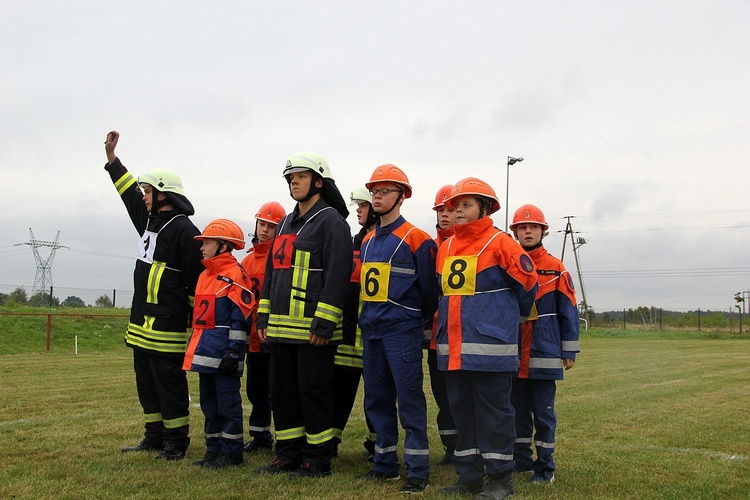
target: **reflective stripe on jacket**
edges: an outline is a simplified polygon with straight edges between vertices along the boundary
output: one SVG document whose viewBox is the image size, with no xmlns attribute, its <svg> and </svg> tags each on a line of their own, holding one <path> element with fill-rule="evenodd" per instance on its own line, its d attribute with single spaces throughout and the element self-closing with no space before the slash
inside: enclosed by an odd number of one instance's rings
<svg viewBox="0 0 750 500">
<path fill-rule="evenodd" d="M 520 325 L 519 352 L 519 378 L 558 380 L 563 379 L 562 358 L 575 360 L 575 353 L 580 352 L 579 339 L 579 317 L 572 278 L 560 260 L 550 255 L 544 247 L 540 246 L 529 253 L 536 266 L 539 286 L 535 302 L 538 317 Z"/>
<path fill-rule="evenodd" d="M 438 280 L 445 291 L 445 280 L 450 280 L 452 276 L 443 276 L 443 266 L 447 258 L 458 256 L 476 256 L 476 280 L 473 294 L 463 295 L 444 295 L 440 300 L 438 312 L 437 352 L 438 369 L 443 370 L 463 370 L 505 372 L 516 372 L 518 368 L 518 323 L 521 316 L 528 316 L 532 308 L 537 286 L 537 278 L 531 259 L 513 238 L 493 227 L 491 218 L 484 217 L 469 223 L 455 226 L 455 235 L 440 246 L 437 262 Z"/>
</svg>

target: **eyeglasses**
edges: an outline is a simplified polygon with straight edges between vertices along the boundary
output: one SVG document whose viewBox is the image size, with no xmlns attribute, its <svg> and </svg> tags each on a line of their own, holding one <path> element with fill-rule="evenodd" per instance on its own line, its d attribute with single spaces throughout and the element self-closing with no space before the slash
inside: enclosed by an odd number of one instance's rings
<svg viewBox="0 0 750 500">
<path fill-rule="evenodd" d="M 395 188 L 380 188 L 376 189 L 370 189 L 369 192 L 371 196 L 379 195 L 384 197 L 385 196 L 392 192 L 396 192 L 401 193 L 401 189 Z"/>
</svg>

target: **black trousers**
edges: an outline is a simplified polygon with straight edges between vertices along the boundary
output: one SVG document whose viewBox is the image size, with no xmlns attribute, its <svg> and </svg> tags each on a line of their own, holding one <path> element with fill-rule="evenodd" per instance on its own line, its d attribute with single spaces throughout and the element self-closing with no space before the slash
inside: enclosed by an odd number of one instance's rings
<svg viewBox="0 0 750 500">
<path fill-rule="evenodd" d="M 156 444 L 169 442 L 182 449 L 186 449 L 190 443 L 189 432 L 189 399 L 187 377 L 182 367 L 184 357 L 154 354 L 146 351 L 134 349 L 133 354 L 137 390 L 139 399 L 145 418 L 145 438 Z"/>
<path fill-rule="evenodd" d="M 337 349 L 337 345 L 313 346 L 309 344 L 273 343 L 271 348 L 270 369 L 270 386 L 276 437 L 276 458 L 297 463 L 308 462 L 320 470 L 329 470 L 334 447 L 333 442 L 333 413 L 332 390 L 334 358 Z"/>
</svg>

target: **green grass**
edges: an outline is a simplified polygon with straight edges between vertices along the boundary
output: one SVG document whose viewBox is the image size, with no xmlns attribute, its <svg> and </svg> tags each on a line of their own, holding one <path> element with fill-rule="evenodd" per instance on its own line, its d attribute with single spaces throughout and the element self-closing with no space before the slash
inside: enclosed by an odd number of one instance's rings
<svg viewBox="0 0 750 500">
<path fill-rule="evenodd" d="M 356 404 L 334 467 L 334 476 L 322 480 L 291 481 L 284 477 L 256 476 L 251 469 L 271 462 L 271 454 L 249 457 L 246 467 L 214 472 L 189 466 L 203 454 L 202 415 L 198 406 L 197 375 L 190 373 L 192 439 L 187 459 L 178 463 L 159 462 L 148 453 L 122 454 L 118 449 L 141 438 L 142 420 L 135 390 L 131 352 L 121 344 L 125 318 L 59 318 L 59 334 L 53 335 L 51 352 L 45 352 L 46 317 L 42 322 L 41 338 L 27 330 L 40 328 L 27 317 L 9 327 L 8 318 L 0 315 L 0 457 L 0 498 L 156 498 L 296 498 L 361 499 L 398 497 L 398 484 L 375 485 L 355 479 L 368 470 L 361 444 L 365 429 L 360 402 Z M 558 386 L 557 407 L 558 418 L 556 482 L 551 486 L 535 487 L 517 477 L 517 498 L 747 498 L 750 494 L 750 422 L 747 389 L 750 383 L 750 342 L 735 335 L 712 336 L 696 332 L 674 333 L 589 330 L 582 337 L 582 350 L 575 367 Z M 433 466 L 430 488 L 424 498 L 439 498 L 436 490 L 455 481 L 453 468 Z M 435 425 L 435 408 L 427 385 L 432 464 L 443 456 Z M 72 337 L 79 337 L 79 355 L 72 353 Z"/>
</svg>

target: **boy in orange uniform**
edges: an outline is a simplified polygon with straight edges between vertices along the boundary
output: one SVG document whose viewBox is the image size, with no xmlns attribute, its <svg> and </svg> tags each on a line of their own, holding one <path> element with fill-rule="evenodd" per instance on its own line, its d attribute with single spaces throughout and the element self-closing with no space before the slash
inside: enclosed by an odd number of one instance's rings
<svg viewBox="0 0 750 500">
<path fill-rule="evenodd" d="M 246 392 L 252 408 L 249 420 L 249 434 L 252 440 L 245 445 L 244 453 L 254 453 L 260 450 L 271 450 L 273 443 L 273 437 L 271 433 L 271 404 L 269 388 L 269 373 L 270 351 L 268 345 L 260 342 L 254 319 L 251 324 L 251 328 L 248 346 Z M 253 293 L 258 297 L 262 288 L 267 258 L 271 247 L 275 230 L 280 221 L 287 215 L 284 209 L 278 202 L 272 201 L 262 205 L 256 214 L 256 226 L 251 248 L 241 264 L 248 275 L 252 284 Z M 256 304 L 254 315 L 258 312 Z"/>
<path fill-rule="evenodd" d="M 477 493 L 476 499 L 499 500 L 514 494 L 513 479 L 514 411 L 510 401 L 512 379 L 518 369 L 517 325 L 530 315 L 537 287 L 537 278 L 531 258 L 510 236 L 494 227 L 490 215 L 501 207 L 492 187 L 479 179 L 469 177 L 456 183 L 452 197 L 445 201 L 456 208 L 455 234 L 440 246 L 436 266 L 443 295 L 439 302 L 437 344 L 438 369 L 444 371 L 451 411 L 458 431 L 458 440 L 452 463 L 459 476 L 457 483 L 441 490 L 442 494 Z"/>
<path fill-rule="evenodd" d="M 206 444 L 205 456 L 192 464 L 211 469 L 218 469 L 243 464 L 243 436 L 242 399 L 240 395 L 242 368 L 250 326 L 249 320 L 256 301 L 250 289 L 250 280 L 231 251 L 244 248 L 244 237 L 241 228 L 231 220 L 217 219 L 208 224 L 201 235 L 195 236 L 202 244 L 203 263 L 206 269 L 199 277 L 193 315 L 193 330 L 187 349 L 183 366 L 184 370 L 198 372 L 200 384 L 200 403 L 205 419 L 204 429 Z"/>
<path fill-rule="evenodd" d="M 572 278 L 560 260 L 549 254 L 541 243 L 549 226 L 542 211 L 534 205 L 528 204 L 520 207 L 514 214 L 510 228 L 521 245 L 533 260 L 537 270 L 539 286 L 535 301 L 535 313 L 520 327 L 519 346 L 519 374 L 513 382 L 511 399 L 515 410 L 516 438 L 514 454 L 516 472 L 534 471 L 530 482 L 541 484 L 551 484 L 554 480 L 555 463 L 552 456 L 555 449 L 556 415 L 554 407 L 557 380 L 563 379 L 563 371 L 573 367 L 579 347 L 579 318 Z M 533 459 L 532 440 L 536 448 L 537 458 Z"/>
</svg>

